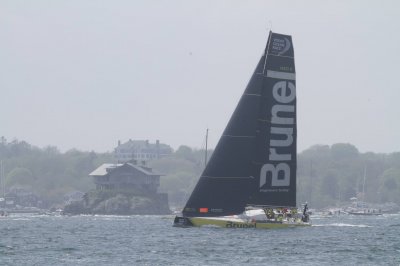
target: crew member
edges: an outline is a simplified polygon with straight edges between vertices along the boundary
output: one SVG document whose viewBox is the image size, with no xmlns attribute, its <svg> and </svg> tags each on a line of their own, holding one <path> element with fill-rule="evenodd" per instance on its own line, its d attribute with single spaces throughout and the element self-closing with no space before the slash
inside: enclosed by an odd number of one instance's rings
<svg viewBox="0 0 400 266">
<path fill-rule="evenodd" d="M 302 220 L 304 222 L 308 222 L 309 220 L 309 214 L 307 213 L 308 209 L 308 205 L 306 201 L 303 211 Z"/>
</svg>

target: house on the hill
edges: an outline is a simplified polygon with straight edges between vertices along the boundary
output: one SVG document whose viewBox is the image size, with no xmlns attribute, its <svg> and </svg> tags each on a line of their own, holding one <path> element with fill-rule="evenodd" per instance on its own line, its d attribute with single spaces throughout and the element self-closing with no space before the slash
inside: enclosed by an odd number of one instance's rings
<svg viewBox="0 0 400 266">
<path fill-rule="evenodd" d="M 121 164 L 104 164 L 99 167 L 88 175 L 93 176 L 95 185 L 97 190 L 111 189 L 130 189 L 156 193 L 158 188 L 160 184 L 160 177 L 162 174 L 153 172 L 153 170 L 145 165 L 139 165 L 134 161 Z"/>
<path fill-rule="evenodd" d="M 114 154 L 115 159 L 119 162 L 125 162 L 133 160 L 144 161 L 146 160 L 157 159 L 171 154 L 173 150 L 170 146 L 162 143 L 158 139 L 155 143 L 151 143 L 147 140 L 133 140 L 129 139 L 131 140 L 121 144 L 118 140 L 118 145 L 115 149 Z"/>
</svg>

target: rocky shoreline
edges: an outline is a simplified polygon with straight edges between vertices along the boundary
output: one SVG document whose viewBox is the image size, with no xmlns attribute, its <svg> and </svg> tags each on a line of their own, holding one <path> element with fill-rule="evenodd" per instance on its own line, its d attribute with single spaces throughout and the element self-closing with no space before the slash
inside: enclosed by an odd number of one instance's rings
<svg viewBox="0 0 400 266">
<path fill-rule="evenodd" d="M 94 190 L 88 192 L 84 195 L 82 200 L 72 202 L 64 207 L 63 213 L 68 215 L 91 214 L 122 215 L 133 215 L 137 214 L 144 215 L 159 215 L 170 214 L 171 212 L 168 205 L 168 195 L 165 193 L 151 193 L 149 194 L 137 193 L 130 191 L 113 191 L 101 190 L 103 191 Z"/>
</svg>

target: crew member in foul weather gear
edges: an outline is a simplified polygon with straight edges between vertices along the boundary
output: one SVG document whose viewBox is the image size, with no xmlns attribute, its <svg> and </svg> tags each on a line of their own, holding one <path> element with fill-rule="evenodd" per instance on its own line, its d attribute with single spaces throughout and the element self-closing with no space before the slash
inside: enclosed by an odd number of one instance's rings
<svg viewBox="0 0 400 266">
<path fill-rule="evenodd" d="M 308 209 L 308 205 L 306 201 L 303 212 L 303 215 L 306 215 Z"/>
<path fill-rule="evenodd" d="M 309 214 L 307 213 L 308 209 L 308 205 L 306 201 L 303 211 L 302 220 L 304 222 L 308 222 L 309 220 Z"/>
</svg>

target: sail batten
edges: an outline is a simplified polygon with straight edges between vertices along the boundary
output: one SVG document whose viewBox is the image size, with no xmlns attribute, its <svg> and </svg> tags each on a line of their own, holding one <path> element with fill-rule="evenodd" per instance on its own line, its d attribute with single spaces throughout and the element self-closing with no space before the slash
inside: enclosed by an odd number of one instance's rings
<svg viewBox="0 0 400 266">
<path fill-rule="evenodd" d="M 296 206 L 296 142 L 297 136 L 296 113 L 296 81 L 293 46 L 291 36 L 274 33 L 270 32 L 265 51 L 260 60 L 245 90 L 210 159 L 187 203 L 183 211 L 184 215 L 189 217 L 198 216 L 217 216 L 237 214 L 242 213 L 247 205 L 268 206 Z"/>
</svg>

